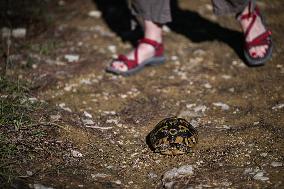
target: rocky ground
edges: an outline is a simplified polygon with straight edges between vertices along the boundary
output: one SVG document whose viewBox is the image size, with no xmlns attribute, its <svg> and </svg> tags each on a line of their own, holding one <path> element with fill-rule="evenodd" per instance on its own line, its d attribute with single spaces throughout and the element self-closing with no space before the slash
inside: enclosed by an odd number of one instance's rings
<svg viewBox="0 0 284 189">
<path fill-rule="evenodd" d="M 242 34 L 234 17 L 217 17 L 212 14 L 212 7 L 209 0 L 193 1 L 173 1 L 174 22 L 164 28 L 167 62 L 163 66 L 147 68 L 134 76 L 124 77 L 109 74 L 104 71 L 110 60 L 118 53 L 124 53 L 130 50 L 132 42 L 137 40 L 141 34 L 129 13 L 125 1 L 87 0 L 83 2 L 78 0 L 46 1 L 43 6 L 44 18 L 32 19 L 27 19 L 15 24 L 14 28 L 24 28 L 10 33 L 10 28 L 2 28 L 2 44 L 1 51 L 7 56 L 2 58 L 2 72 L 14 82 L 2 81 L 1 102 L 1 146 L 0 183 L 7 188 L 162 188 L 282 188 L 284 175 L 283 166 L 284 143 L 283 139 L 284 107 L 284 91 L 283 87 L 284 75 L 283 57 L 284 4 L 281 0 L 260 1 L 259 5 L 265 14 L 267 24 L 273 29 L 274 51 L 272 60 L 263 67 L 249 67 L 242 61 Z M 159 121 L 169 116 L 177 116 L 189 120 L 199 133 L 199 143 L 191 154 L 171 157 L 153 153 L 146 144 L 145 138 Z M 15 99 L 19 100 L 21 114 L 17 115 L 17 111 L 5 113 L 5 107 L 11 107 L 7 102 L 18 103 Z M 27 87 L 19 90 L 18 80 L 27 82 Z M 4 61 L 8 62 L 7 68 L 3 69 Z M 13 85 L 17 86 L 15 90 L 8 89 Z M 14 93 L 17 88 L 18 96 Z"/>
</svg>

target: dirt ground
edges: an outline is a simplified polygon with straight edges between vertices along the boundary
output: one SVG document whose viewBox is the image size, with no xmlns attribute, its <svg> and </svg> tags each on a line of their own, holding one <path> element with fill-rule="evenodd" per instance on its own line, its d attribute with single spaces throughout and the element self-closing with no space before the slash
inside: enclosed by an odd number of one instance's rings
<svg viewBox="0 0 284 189">
<path fill-rule="evenodd" d="M 46 22 L 28 26 L 26 39 L 14 39 L 10 53 L 14 57 L 16 63 L 7 70 L 7 75 L 20 77 L 33 83 L 33 96 L 45 102 L 53 109 L 47 113 L 48 126 L 40 125 L 47 134 L 42 140 L 32 140 L 44 150 L 33 149 L 37 155 L 29 159 L 18 159 L 11 168 L 21 178 L 12 184 L 12 188 L 36 188 L 37 185 L 55 188 L 284 188 L 284 157 L 284 88 L 283 42 L 284 36 L 284 2 L 279 0 L 259 1 L 259 5 L 266 17 L 266 22 L 273 31 L 274 51 L 272 60 L 263 67 L 249 67 L 243 62 L 242 51 L 242 34 L 236 20 L 232 16 L 224 17 L 216 17 L 212 12 L 212 7 L 209 0 L 181 0 L 172 2 L 174 22 L 165 27 L 164 38 L 167 60 L 164 65 L 146 68 L 134 76 L 122 77 L 106 73 L 104 69 L 115 54 L 128 52 L 132 48 L 131 44 L 138 39 L 141 33 L 138 29 L 131 31 L 131 17 L 124 1 L 88 0 L 83 2 L 79 0 L 68 0 L 64 1 L 47 1 Z M 159 121 L 169 116 L 178 116 L 186 119 L 196 127 L 199 133 L 199 142 L 192 153 L 173 157 L 153 153 L 146 144 L 145 138 Z M 68 61 L 66 55 L 80 56 L 75 62 Z M 173 171 L 181 167 L 191 168 L 192 172 Z M 23 136 L 27 143 L 29 135 Z"/>
</svg>

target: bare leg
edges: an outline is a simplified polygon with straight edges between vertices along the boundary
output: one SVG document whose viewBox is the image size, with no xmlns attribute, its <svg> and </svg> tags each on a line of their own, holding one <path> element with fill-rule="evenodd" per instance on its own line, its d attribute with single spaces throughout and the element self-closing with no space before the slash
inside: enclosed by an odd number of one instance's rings
<svg viewBox="0 0 284 189">
<path fill-rule="evenodd" d="M 161 26 L 153 22 L 148 20 L 144 20 L 144 26 L 145 30 L 144 33 L 144 37 L 150 39 L 154 40 L 160 43 L 162 42 L 162 30 Z M 143 43 L 137 47 L 138 49 L 138 64 L 149 58 L 154 56 L 155 50 L 153 47 L 153 46 Z M 128 69 L 126 65 L 123 62 L 119 61 L 115 61 L 112 63 L 112 67 L 113 67 L 116 69 L 123 71 L 127 71 Z M 134 59 L 134 51 L 132 51 L 126 55 L 130 60 Z"/>
<path fill-rule="evenodd" d="M 246 39 L 247 42 L 251 41 L 261 34 L 265 32 L 266 30 L 266 28 L 264 26 L 260 17 L 257 17 L 255 22 L 251 30 L 248 34 L 247 38 Z M 268 49 L 268 45 L 261 45 L 263 46 L 254 47 L 249 50 L 250 55 L 255 58 L 264 56 L 267 49 Z M 249 25 L 252 20 L 252 18 L 250 18 L 248 19 L 239 20 L 242 28 L 245 32 Z M 242 13 L 243 14 L 247 14 L 249 11 L 249 7 L 247 6 Z"/>
</svg>

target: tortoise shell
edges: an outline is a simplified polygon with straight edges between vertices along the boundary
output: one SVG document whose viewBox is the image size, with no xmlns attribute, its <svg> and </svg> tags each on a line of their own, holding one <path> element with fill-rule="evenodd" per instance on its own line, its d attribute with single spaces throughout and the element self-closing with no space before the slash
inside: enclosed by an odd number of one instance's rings
<svg viewBox="0 0 284 189">
<path fill-rule="evenodd" d="M 184 119 L 175 117 L 170 117 L 172 118 L 167 118 L 159 122 L 152 131 L 148 134 L 148 142 L 153 151 L 159 153 L 167 155 L 177 155 L 191 152 L 192 148 L 197 144 L 198 140 L 198 133 L 196 129 L 188 122 Z"/>
</svg>

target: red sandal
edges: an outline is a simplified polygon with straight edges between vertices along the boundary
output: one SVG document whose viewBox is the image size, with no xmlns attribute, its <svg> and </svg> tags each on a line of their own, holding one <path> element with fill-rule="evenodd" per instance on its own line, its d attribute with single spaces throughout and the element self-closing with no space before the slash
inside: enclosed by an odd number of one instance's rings
<svg viewBox="0 0 284 189">
<path fill-rule="evenodd" d="M 244 50 L 244 55 L 248 64 L 251 66 L 255 66 L 264 65 L 272 56 L 272 41 L 271 36 L 272 32 L 271 31 L 267 29 L 266 31 L 255 38 L 251 41 L 247 42 L 248 41 L 245 41 Z M 249 13 L 238 16 L 238 20 L 241 20 L 253 18 L 249 25 L 245 32 L 244 37 L 246 38 L 249 33 L 251 30 L 255 22 L 257 17 L 260 17 L 262 22 L 265 26 L 264 20 L 257 6 L 255 5 L 250 1 L 248 7 L 249 5 Z M 263 57 L 254 57 L 250 54 L 249 50 L 253 47 L 259 46 L 263 46 L 261 45 L 268 45 L 268 48 L 265 53 Z M 252 8 L 253 4 L 254 6 L 253 10 Z"/>
<path fill-rule="evenodd" d="M 144 43 L 148 44 L 154 47 L 155 51 L 155 53 L 153 57 L 147 59 L 139 64 L 138 63 L 138 48 L 135 49 L 134 54 L 134 59 L 132 60 L 128 59 L 125 55 L 119 55 L 118 58 L 111 62 L 117 61 L 120 61 L 124 63 L 127 67 L 128 68 L 127 71 L 122 71 L 114 68 L 112 64 L 108 67 L 107 66 L 106 71 L 111 73 L 126 76 L 131 75 L 141 70 L 146 66 L 157 65 L 161 64 L 165 62 L 165 58 L 163 54 L 164 51 L 163 44 L 147 38 L 142 38 L 144 39 L 139 40 L 139 44 Z"/>
</svg>

